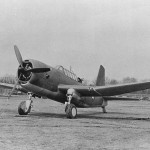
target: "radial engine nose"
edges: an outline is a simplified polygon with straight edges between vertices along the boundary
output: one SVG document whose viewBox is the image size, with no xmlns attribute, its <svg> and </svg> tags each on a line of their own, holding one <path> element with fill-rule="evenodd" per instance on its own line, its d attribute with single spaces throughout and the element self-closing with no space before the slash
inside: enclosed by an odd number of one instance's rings
<svg viewBox="0 0 150 150">
<path fill-rule="evenodd" d="M 31 62 L 27 61 L 26 60 L 23 64 L 23 67 L 20 65 L 18 69 L 18 76 L 17 74 L 19 81 L 24 82 L 26 82 L 30 80 L 32 73 L 30 70 L 33 68 Z"/>
<path fill-rule="evenodd" d="M 14 48 L 16 56 L 17 59 L 19 64 L 20 64 L 18 70 L 17 75 L 18 81 L 25 82 L 25 83 L 31 79 L 32 73 L 41 73 L 50 71 L 50 70 L 49 66 L 47 69 L 47 67 L 45 68 L 41 67 L 43 68 L 33 68 L 33 67 L 32 63 L 28 60 L 23 61 L 21 54 L 17 46 L 15 44 Z"/>
</svg>

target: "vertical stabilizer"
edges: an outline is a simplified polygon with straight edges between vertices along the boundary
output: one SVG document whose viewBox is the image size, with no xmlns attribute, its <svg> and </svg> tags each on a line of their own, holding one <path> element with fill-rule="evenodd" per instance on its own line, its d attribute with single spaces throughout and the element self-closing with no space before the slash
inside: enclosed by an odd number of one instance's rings
<svg viewBox="0 0 150 150">
<path fill-rule="evenodd" d="M 96 82 L 96 86 L 104 86 L 105 84 L 105 69 L 101 64 L 100 67 L 97 78 Z"/>
</svg>

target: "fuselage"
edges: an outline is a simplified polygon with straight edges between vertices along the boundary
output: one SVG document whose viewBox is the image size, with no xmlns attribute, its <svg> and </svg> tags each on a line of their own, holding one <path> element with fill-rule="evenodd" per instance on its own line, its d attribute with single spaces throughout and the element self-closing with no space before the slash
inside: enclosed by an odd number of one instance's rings
<svg viewBox="0 0 150 150">
<path fill-rule="evenodd" d="M 42 73 L 35 73 L 29 72 L 31 73 L 26 73 L 20 69 L 20 66 L 19 66 L 17 74 L 18 79 L 21 86 L 28 91 L 29 91 L 37 95 L 51 99 L 63 103 L 67 100 L 66 93 L 63 93 L 58 90 L 58 85 L 62 84 L 67 85 L 82 85 L 82 84 L 78 78 L 73 72 L 66 69 L 61 66 L 56 66 L 58 67 L 54 68 L 39 61 L 31 59 L 24 61 L 24 67 L 26 67 L 28 63 L 28 67 L 33 68 L 50 68 L 50 71 Z M 103 98 L 101 97 L 95 97 L 97 98 L 89 97 L 82 97 L 82 94 L 81 97 L 80 104 L 78 103 L 75 105 L 79 104 L 78 107 L 82 107 L 101 106 L 103 102 Z"/>
</svg>

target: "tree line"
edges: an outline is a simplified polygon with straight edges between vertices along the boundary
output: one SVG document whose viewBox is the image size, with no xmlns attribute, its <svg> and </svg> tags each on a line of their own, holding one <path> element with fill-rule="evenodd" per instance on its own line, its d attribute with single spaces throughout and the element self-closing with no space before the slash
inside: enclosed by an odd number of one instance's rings
<svg viewBox="0 0 150 150">
<path fill-rule="evenodd" d="M 15 76 L 6 74 L 7 75 L 5 75 L 1 77 L 0 78 L 0 82 L 2 83 L 15 84 L 16 78 L 15 80 Z"/>
<path fill-rule="evenodd" d="M 11 84 L 15 84 L 16 80 L 15 76 L 6 74 L 7 75 L 3 75 L 5 76 L 0 77 L 0 82 L 3 83 Z M 0 88 L 0 94 L 3 95 L 9 95 L 9 94 L 11 91 L 11 89 Z"/>
</svg>

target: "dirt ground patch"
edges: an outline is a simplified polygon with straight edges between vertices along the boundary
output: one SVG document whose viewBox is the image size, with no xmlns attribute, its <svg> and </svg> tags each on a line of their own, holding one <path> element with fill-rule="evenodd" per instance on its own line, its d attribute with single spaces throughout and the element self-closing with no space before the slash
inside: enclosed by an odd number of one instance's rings
<svg viewBox="0 0 150 150">
<path fill-rule="evenodd" d="M 5 150 L 34 150 L 32 149 L 41 150 L 59 150 L 76 150 L 85 149 L 92 150 L 90 149 L 97 150 L 101 149 L 108 150 L 149 150 L 150 148 L 150 106 L 150 102 L 148 101 L 131 102 L 127 101 L 113 101 L 109 102 L 107 109 L 108 113 L 103 115 L 101 108 L 78 109 L 78 115 L 77 119 L 67 119 L 65 115 L 64 109 L 64 105 L 51 100 L 43 99 L 34 99 L 34 106 L 32 110 L 30 115 L 26 116 L 19 116 L 17 112 L 17 108 L 20 102 L 27 99 L 24 97 L 14 97 L 7 101 L 7 99 L 1 97 L 0 100 L 0 149 Z"/>
</svg>

